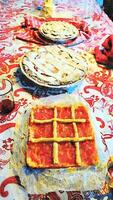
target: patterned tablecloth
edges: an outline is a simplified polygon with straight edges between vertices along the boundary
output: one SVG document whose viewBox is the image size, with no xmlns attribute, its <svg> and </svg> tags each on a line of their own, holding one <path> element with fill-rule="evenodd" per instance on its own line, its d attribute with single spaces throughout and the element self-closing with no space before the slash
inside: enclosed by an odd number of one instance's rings
<svg viewBox="0 0 113 200">
<path fill-rule="evenodd" d="M 46 88 L 39 87 L 31 82 L 27 82 L 25 78 L 21 73 L 19 66 L 19 60 L 22 55 L 37 44 L 29 43 L 16 39 L 16 33 L 21 30 L 20 24 L 23 20 L 24 15 L 39 15 L 41 11 L 36 11 L 37 1 L 33 2 L 29 0 L 5 0 L 0 2 L 0 78 L 10 79 L 13 83 L 13 87 L 15 103 L 15 107 L 11 113 L 5 116 L 0 115 L 0 200 L 37 200 L 80 200 L 84 199 L 88 200 L 103 199 L 101 200 L 113 199 L 111 193 L 107 193 L 104 189 L 100 191 L 88 191 L 84 192 L 68 191 L 63 191 L 53 192 L 46 194 L 28 194 L 21 185 L 17 177 L 13 174 L 11 169 L 9 169 L 9 163 L 11 155 L 11 152 L 14 140 L 13 135 L 17 118 L 27 109 L 29 105 L 34 99 L 57 94 L 59 90 L 50 90 Z M 101 134 L 101 138 L 103 143 L 105 152 L 109 152 L 109 155 L 113 155 L 113 107 L 113 78 L 111 69 L 107 69 L 100 64 L 100 71 L 94 73 L 88 76 L 78 91 L 74 91 L 73 88 L 67 92 L 75 94 L 76 93 L 86 101 L 96 118 L 96 122 L 100 128 L 99 134 Z M 100 45 L 107 36 L 113 33 L 113 24 L 103 11 L 98 6 L 93 0 L 83 1 L 69 0 L 71 1 L 61 1 L 62 3 L 55 1 L 57 4 L 57 15 L 66 17 L 67 16 L 69 17 L 73 15 L 84 18 L 82 19 L 87 22 L 91 32 L 91 36 L 82 43 L 78 44 L 78 47 L 85 50 L 92 51 L 96 45 Z M 76 46 L 72 46 L 73 50 Z"/>
</svg>

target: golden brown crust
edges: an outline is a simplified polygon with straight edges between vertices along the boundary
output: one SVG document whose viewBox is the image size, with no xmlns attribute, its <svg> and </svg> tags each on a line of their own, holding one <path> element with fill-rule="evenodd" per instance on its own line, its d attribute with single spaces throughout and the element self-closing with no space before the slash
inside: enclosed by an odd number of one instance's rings
<svg viewBox="0 0 113 200">
<path fill-rule="evenodd" d="M 76 51 L 71 50 L 73 49 L 68 49 L 65 47 L 61 45 L 46 45 L 48 46 L 41 47 L 36 49 L 36 48 L 30 51 L 21 58 L 20 65 L 21 69 L 25 76 L 26 76 L 31 80 L 40 85 L 48 87 L 63 87 L 67 86 L 71 84 L 77 83 L 85 78 L 86 75 L 88 70 L 89 62 L 88 64 L 86 57 L 88 56 L 82 56 L 81 50 L 77 49 Z"/>
<path fill-rule="evenodd" d="M 44 35 L 44 37 L 53 41 L 62 41 L 66 42 L 65 41 L 70 39 L 70 40 L 75 38 L 79 35 L 79 31 L 78 30 L 75 26 L 70 23 L 62 21 L 48 21 L 50 22 L 46 22 L 41 25 L 39 29 L 40 35 L 41 33 L 43 37 Z"/>
<path fill-rule="evenodd" d="M 88 117 L 88 113 L 85 111 L 87 115 L 83 118 L 77 118 L 76 116 L 77 110 L 79 107 L 79 105 L 74 105 L 69 107 L 63 106 L 60 107 L 54 106 L 49 107 L 37 106 L 33 108 L 32 108 L 29 125 L 29 138 L 30 146 L 28 143 L 27 152 L 27 156 L 26 161 L 27 159 L 27 163 L 30 167 L 41 168 L 52 167 L 50 168 L 59 167 L 81 166 L 81 167 L 90 165 L 90 161 L 83 161 L 82 157 L 83 151 L 81 151 L 80 145 L 86 143 L 90 144 L 89 142 L 92 141 L 91 143 L 92 145 L 93 143 L 94 151 L 93 149 L 91 150 L 96 152 L 92 154 L 91 166 L 93 163 L 93 165 L 97 164 L 99 160 L 98 157 L 95 145 L 94 132 L 92 126 Z M 72 142 L 72 148 L 76 150 L 71 150 L 71 151 L 75 152 L 75 164 L 72 162 L 71 164 L 67 163 L 60 163 L 59 152 L 59 145 L 62 144 L 71 144 Z M 38 147 L 38 143 L 40 146 L 41 142 L 46 148 L 46 144 L 52 144 L 52 164 L 49 160 L 50 163 L 45 163 L 45 159 L 42 163 L 35 161 L 38 155 L 36 155 L 38 151 L 40 151 Z M 41 125 L 45 126 L 45 124 L 51 124 L 53 127 L 52 136 L 46 137 L 42 137 L 41 135 L 37 137 L 34 132 L 33 125 L 37 126 L 37 127 Z M 59 123 L 64 124 L 68 124 L 73 126 L 73 136 L 67 137 L 65 135 L 62 137 L 58 135 L 58 125 Z M 39 111 L 44 109 L 48 109 L 53 110 L 53 116 L 52 116 L 48 119 L 38 119 Z M 58 111 L 59 107 L 61 110 L 62 108 L 66 108 L 70 109 L 70 113 L 72 115 L 68 118 L 59 118 L 58 115 Z M 86 133 L 88 134 L 80 136 L 80 124 L 86 124 L 86 130 L 88 125 L 90 128 L 90 133 Z M 83 107 L 84 109 L 86 108 L 84 106 L 80 104 L 81 108 Z M 38 110 L 38 114 L 34 113 Z M 35 158 L 31 157 L 32 154 Z M 49 148 L 48 146 L 47 149 Z"/>
</svg>

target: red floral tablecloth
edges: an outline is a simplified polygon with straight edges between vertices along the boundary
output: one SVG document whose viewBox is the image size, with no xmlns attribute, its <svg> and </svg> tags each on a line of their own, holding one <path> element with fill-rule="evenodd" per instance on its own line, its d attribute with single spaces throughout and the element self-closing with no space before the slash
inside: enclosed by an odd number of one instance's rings
<svg viewBox="0 0 113 200">
<path fill-rule="evenodd" d="M 67 191 L 68 192 L 63 191 L 53 192 L 46 194 L 28 194 L 21 185 L 17 177 L 13 175 L 9 168 L 9 164 L 13 142 L 13 134 L 18 114 L 22 115 L 21 114 L 28 106 L 35 98 L 45 97 L 50 95 L 54 95 L 59 92 L 56 90 L 43 89 L 42 87 L 36 87 L 36 85 L 26 81 L 20 71 L 19 64 L 19 60 L 22 55 L 31 48 L 37 45 L 33 43 L 28 43 L 21 40 L 16 39 L 16 35 L 21 29 L 20 23 L 24 21 L 24 15 L 28 14 L 29 15 L 35 13 L 35 15 L 41 11 L 36 11 L 36 4 L 29 0 L 22 0 L 18 1 L 12 0 L 7 1 L 0 1 L 0 78 L 7 78 L 11 80 L 13 84 L 14 95 L 15 103 L 15 107 L 11 113 L 5 116 L 0 115 L 0 199 L 15 200 L 22 200 L 26 199 L 33 200 L 61 200 L 100 199 L 111 199 L 113 198 L 110 193 L 107 195 L 105 190 L 101 191 L 90 191 L 85 192 Z M 101 134 L 101 138 L 105 148 L 105 152 L 108 151 L 110 155 L 113 155 L 113 149 L 112 145 L 113 141 L 113 81 L 112 70 L 108 69 L 101 65 L 100 66 L 100 71 L 94 73 L 88 76 L 81 87 L 78 93 L 89 105 L 92 111 L 96 117 L 96 120 L 101 130 L 99 134 Z M 91 31 L 91 37 L 86 40 L 82 43 L 78 44 L 79 48 L 90 51 L 93 51 L 94 47 L 101 44 L 108 35 L 113 34 L 113 24 L 103 11 L 99 8 L 97 4 L 92 0 L 87 1 L 89 10 L 94 6 L 92 13 L 90 17 L 86 16 L 86 10 L 83 9 L 83 1 L 79 1 L 79 3 L 75 0 L 73 0 L 66 3 L 67 4 L 62 3 L 57 5 L 57 10 L 61 12 L 64 11 L 70 14 L 80 17 L 84 16 L 83 20 L 87 22 L 89 27 Z M 71 88 L 68 92 L 74 94 L 75 91 Z M 76 48 L 73 44 L 72 49 Z M 63 93 L 62 89 L 59 93 Z"/>
</svg>

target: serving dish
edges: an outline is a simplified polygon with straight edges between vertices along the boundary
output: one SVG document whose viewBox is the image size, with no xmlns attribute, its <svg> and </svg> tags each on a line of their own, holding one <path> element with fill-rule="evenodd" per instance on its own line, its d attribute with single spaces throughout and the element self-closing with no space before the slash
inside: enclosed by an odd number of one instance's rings
<svg viewBox="0 0 113 200">
<path fill-rule="evenodd" d="M 108 157 L 108 152 L 104 152 L 104 144 L 102 143 L 100 131 L 99 127 L 95 120 L 94 113 L 92 114 L 89 107 L 83 99 L 81 102 L 81 98 L 76 95 L 70 95 L 66 94 L 64 95 L 58 95 L 53 97 L 43 98 L 37 100 L 24 111 L 18 118 L 17 123 L 15 128 L 14 139 L 14 144 L 10 163 L 11 167 L 14 171 L 20 177 L 21 183 L 29 193 L 33 194 L 36 193 L 48 192 L 58 190 L 80 190 L 84 191 L 91 190 L 96 190 L 101 189 L 105 180 L 106 174 L 106 168 Z M 43 120 L 47 120 L 48 117 L 47 110 L 43 110 L 44 114 L 40 109 L 45 107 L 51 109 L 56 107 L 59 109 L 58 120 L 60 117 L 60 121 L 56 123 L 62 124 L 61 120 L 66 120 L 69 121 L 70 117 L 70 113 L 68 108 L 76 107 L 78 113 L 76 117 L 79 118 L 81 111 L 77 107 L 81 105 L 86 111 L 81 113 L 87 118 L 87 122 L 65 122 L 65 125 L 70 127 L 67 127 L 66 135 L 62 132 L 60 132 L 60 136 L 64 142 L 58 141 L 59 137 L 58 134 L 55 141 L 46 141 L 46 144 L 43 141 L 39 142 L 38 139 L 42 140 L 46 138 L 52 140 L 51 137 L 47 136 L 47 134 L 51 133 L 49 128 L 45 129 L 44 135 L 40 134 L 40 132 L 29 132 L 29 128 L 33 128 L 32 123 L 37 127 L 38 120 L 43 121 L 43 128 L 45 123 Z M 47 150 L 47 147 L 43 152 L 45 145 L 53 142 L 58 142 L 58 146 L 63 143 L 62 151 L 58 147 L 58 153 L 63 153 L 64 156 L 52 157 L 48 156 L 53 152 L 57 152 L 54 147 Z M 71 137 L 73 141 L 73 134 L 74 132 L 70 130 L 71 123 L 78 124 L 77 127 L 79 130 L 79 137 L 82 138 L 80 142 L 70 141 L 70 137 Z M 55 158 L 62 159 L 66 156 L 66 163 L 58 167 L 59 163 L 55 166 L 51 165 L 47 166 L 48 162 L 42 159 L 48 159 Z M 42 156 L 40 158 L 44 161 L 41 167 L 36 160 L 40 160 L 38 155 Z M 75 157 L 77 161 L 76 165 L 69 165 L 69 162 L 73 162 Z M 84 136 L 86 137 L 90 137 L 88 141 L 82 141 Z M 37 151 L 37 147 L 38 143 L 41 147 L 41 152 Z M 31 158 L 32 162 L 27 162 L 27 158 Z M 94 131 L 87 130 L 92 127 Z M 35 113 L 35 111 L 41 113 L 40 115 Z M 78 153 L 76 154 L 80 149 L 80 158 Z M 87 123 L 92 125 L 88 128 Z M 30 143 L 32 146 L 31 150 L 31 146 L 27 147 Z M 48 122 L 51 126 L 52 122 Z M 88 113 L 89 118 L 88 118 L 86 113 Z M 39 110 L 36 109 L 38 105 Z M 39 128 L 41 132 L 43 130 Z M 34 163 L 34 158 L 35 160 L 35 166 Z M 33 115 L 31 119 L 31 114 Z M 82 128 L 80 131 L 80 126 Z M 67 142 L 69 144 L 66 146 Z M 78 159 L 76 156 L 78 154 Z M 67 138 L 69 141 L 66 141 Z M 55 162 L 58 160 L 54 160 Z M 95 146 L 95 148 L 92 147 Z"/>
<path fill-rule="evenodd" d="M 82 103 L 78 103 L 71 106 L 63 105 L 60 104 L 55 106 L 41 106 L 39 105 L 32 107 L 28 127 L 28 138 L 26 154 L 26 161 L 28 166 L 34 168 L 47 168 L 80 167 L 86 167 L 99 164 L 99 160 L 97 151 L 95 143 L 95 134 L 88 111 Z M 90 155 L 89 153 L 90 150 Z"/>
<path fill-rule="evenodd" d="M 96 63 L 93 56 L 85 51 L 81 50 L 77 48 L 74 50 L 65 47 L 61 45 L 46 45 L 48 46 L 43 46 L 35 48 L 28 52 L 21 58 L 20 63 L 21 70 L 26 77 L 36 83 L 42 86 L 53 88 L 68 88 L 68 87 L 77 85 L 85 78 L 87 74 L 89 69 L 93 64 L 93 67 Z"/>
<path fill-rule="evenodd" d="M 60 21 L 47 21 L 49 22 L 44 22 L 39 28 L 39 33 L 45 38 L 50 40 L 54 42 L 62 42 L 64 43 L 69 40 L 75 39 L 79 34 L 79 30 L 72 24 L 68 22 Z"/>
</svg>

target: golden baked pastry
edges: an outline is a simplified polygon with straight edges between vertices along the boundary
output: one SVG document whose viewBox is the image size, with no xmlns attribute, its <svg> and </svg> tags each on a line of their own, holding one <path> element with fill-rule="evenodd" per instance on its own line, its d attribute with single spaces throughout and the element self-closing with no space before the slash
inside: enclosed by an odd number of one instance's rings
<svg viewBox="0 0 113 200">
<path fill-rule="evenodd" d="M 79 35 L 79 31 L 78 30 L 75 26 L 70 23 L 62 21 L 48 21 L 50 22 L 46 22 L 41 25 L 39 29 L 40 34 L 47 39 L 51 40 L 55 42 L 60 42 L 58 41 L 66 42 L 67 40 L 71 40 L 75 38 Z"/>
<path fill-rule="evenodd" d="M 50 87 L 55 86 L 53 87 L 64 86 L 74 83 L 84 78 L 87 72 L 89 64 L 86 59 L 87 54 L 84 57 L 84 52 L 82 52 L 78 49 L 75 51 L 72 50 L 62 46 L 63 45 L 47 45 L 49 46 L 45 46 L 39 47 L 28 52 L 22 59 L 20 65 L 21 63 L 21 69 L 22 71 L 28 78 L 41 85 Z"/>
<path fill-rule="evenodd" d="M 96 147 L 94 133 L 95 135 L 87 109 L 83 104 L 76 104 L 72 106 L 60 106 L 62 105 L 56 106 L 36 106 L 32 108 L 30 117 L 29 122 L 29 134 L 26 153 L 26 159 L 27 165 L 33 168 L 50 168 L 73 167 L 84 167 L 93 165 L 97 164 L 99 160 Z"/>
</svg>

